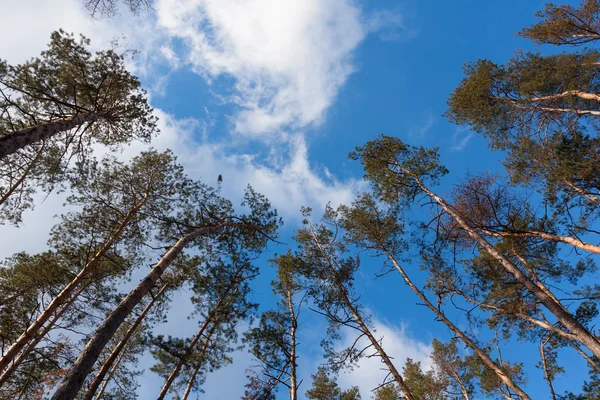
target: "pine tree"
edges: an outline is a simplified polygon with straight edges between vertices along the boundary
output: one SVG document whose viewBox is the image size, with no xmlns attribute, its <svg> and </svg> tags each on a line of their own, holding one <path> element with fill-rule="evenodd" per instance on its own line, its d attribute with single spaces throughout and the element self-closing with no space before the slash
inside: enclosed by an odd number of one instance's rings
<svg viewBox="0 0 600 400">
<path fill-rule="evenodd" d="M 392 378 L 401 389 L 405 398 L 409 400 L 413 398 L 401 375 L 370 326 L 369 316 L 362 308 L 353 290 L 354 273 L 359 267 L 359 258 L 345 257 L 347 250 L 346 244 L 337 235 L 340 229 L 338 213 L 328 205 L 320 224 L 314 225 L 309 221 L 310 209 L 304 209 L 304 228 L 296 231 L 296 239 L 302 251 L 303 264 L 302 268 L 304 276 L 308 279 L 309 294 L 329 323 L 329 340 L 323 341 L 330 364 L 336 370 L 356 362 L 368 349 L 373 348 L 373 356 L 379 357 Z M 340 352 L 333 350 L 332 342 L 339 337 L 338 329 L 344 325 L 361 333 L 351 347 Z M 368 344 L 364 349 L 357 348 L 360 338 L 365 338 Z"/>
<path fill-rule="evenodd" d="M 249 382 L 246 386 L 246 391 L 243 398 L 248 400 L 273 398 L 279 384 L 283 385 L 288 388 L 291 400 L 297 400 L 300 383 L 297 372 L 297 332 L 299 324 L 298 320 L 301 308 L 305 301 L 306 292 L 297 269 L 303 263 L 300 259 L 289 252 L 271 261 L 277 268 L 277 280 L 272 282 L 273 290 L 279 301 L 277 309 L 267 311 L 262 314 L 258 325 L 245 333 L 244 341 L 250 345 L 250 352 L 260 364 L 261 369 L 257 371 L 248 371 L 247 375 Z"/>
<path fill-rule="evenodd" d="M 323 367 L 319 367 L 316 374 L 311 375 L 312 377 L 312 388 L 306 391 L 306 397 L 311 400 L 360 400 L 361 398 L 359 391 L 357 387 L 353 387 L 349 389 L 342 391 L 334 378 L 330 377 L 327 372 Z"/>
<path fill-rule="evenodd" d="M 89 40 L 82 36 L 78 42 L 73 36 L 61 31 L 52 33 L 50 45 L 40 56 L 20 65 L 10 65 L 0 59 L 0 161 L 1 165 L 0 190 L 1 221 L 19 222 L 23 210 L 33 205 L 32 196 L 37 186 L 49 191 L 66 179 L 65 173 L 72 158 L 76 157 L 80 164 L 88 161 L 93 153 L 91 144 L 97 143 L 113 147 L 136 140 L 149 141 L 157 131 L 155 118 L 137 79 L 126 70 L 124 57 L 111 50 L 97 52 L 93 54 L 88 50 Z"/>
<path fill-rule="evenodd" d="M 176 238 L 170 248 L 153 267 L 143 280 L 123 298 L 119 304 L 107 317 L 92 336 L 66 375 L 54 394 L 53 399 L 74 399 L 80 389 L 83 382 L 90 373 L 99 356 L 126 318 L 158 281 L 173 262 L 191 244 L 201 253 L 210 255 L 233 248 L 254 258 L 264 247 L 279 225 L 276 212 L 270 209 L 270 205 L 267 199 L 248 188 L 243 205 L 249 210 L 249 214 L 235 214 L 229 201 L 216 196 L 212 190 L 194 191 L 194 196 L 186 202 L 173 218 L 169 218 L 161 231 L 161 235 L 166 239 Z"/>
<path fill-rule="evenodd" d="M 368 143 L 353 154 L 353 158 L 360 159 L 365 167 L 367 177 L 373 184 L 381 200 L 393 204 L 407 204 L 419 194 L 425 195 L 437 204 L 465 233 L 477 245 L 481 252 L 485 252 L 494 258 L 500 268 L 510 275 L 532 295 L 571 332 L 573 339 L 589 349 L 595 355 L 600 353 L 600 342 L 576 317 L 566 309 L 556 297 L 516 265 L 505 255 L 496 249 L 476 228 L 471 226 L 461 216 L 459 212 L 446 201 L 432 191 L 424 182 L 429 180 L 434 182 L 447 171 L 439 163 L 436 151 L 409 147 L 396 138 L 382 136 L 378 139 Z M 512 390 L 518 390 L 513 385 Z"/>
<path fill-rule="evenodd" d="M 0 371 L 4 371 L 10 363 L 43 327 L 56 322 L 50 322 L 62 306 L 72 299 L 81 286 L 110 275 L 124 275 L 143 260 L 141 250 L 158 230 L 160 225 L 169 226 L 168 218 L 171 211 L 185 203 L 192 193 L 202 188 L 186 177 L 170 152 L 160 153 L 150 150 L 133 159 L 129 165 L 118 162 L 112 158 L 105 158 L 100 166 L 91 165 L 85 175 L 80 174 L 74 182 L 74 191 L 67 200 L 68 204 L 80 207 L 80 211 L 68 213 L 61 217 L 61 222 L 53 228 L 50 241 L 51 246 L 65 258 L 65 262 L 77 267 L 70 279 L 31 323 L 3 354 L 0 360 Z M 100 265 L 106 265 L 109 271 L 101 269 Z M 7 378 L 4 374 L 0 381 Z M 118 245 L 119 251 L 114 250 Z"/>
</svg>

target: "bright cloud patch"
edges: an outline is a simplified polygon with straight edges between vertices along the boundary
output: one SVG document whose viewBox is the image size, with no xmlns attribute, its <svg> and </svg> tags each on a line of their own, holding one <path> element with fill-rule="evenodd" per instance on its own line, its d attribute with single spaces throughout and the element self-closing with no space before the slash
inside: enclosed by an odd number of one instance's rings
<svg viewBox="0 0 600 400">
<path fill-rule="evenodd" d="M 301 206 L 323 207 L 329 200 L 334 206 L 343 203 L 349 204 L 357 192 L 364 188 L 364 182 L 360 180 L 339 181 L 324 170 L 325 178 L 316 173 L 309 163 L 306 145 L 302 137 L 294 138 L 289 147 L 287 157 L 282 161 L 278 161 L 269 167 L 255 161 L 252 156 L 246 155 L 232 154 L 226 144 L 216 144 L 197 140 L 198 135 L 205 127 L 200 120 L 178 120 L 169 115 L 159 111 L 161 134 L 151 145 L 160 149 L 172 149 L 186 168 L 189 175 L 210 185 L 216 185 L 218 174 L 223 176 L 222 190 L 225 196 L 234 199 L 240 199 L 247 184 L 251 184 L 259 192 L 266 195 L 279 212 L 287 218 L 300 217 L 299 210 Z M 124 154 L 125 159 L 139 153 L 141 145 L 128 148 Z"/>
<path fill-rule="evenodd" d="M 237 94 L 232 100 L 243 109 L 235 117 L 235 127 L 238 132 L 253 134 L 267 134 L 286 128 L 298 128 L 319 122 L 353 69 L 351 62 L 351 53 L 365 36 L 367 28 L 361 24 L 360 13 L 348 0 L 333 0 L 325 2 L 317 0 L 270 1 L 266 0 L 163 0 L 156 3 L 158 23 L 172 37 L 183 39 L 187 53 L 183 57 L 198 72 L 209 79 L 224 73 L 235 78 Z"/>
</svg>

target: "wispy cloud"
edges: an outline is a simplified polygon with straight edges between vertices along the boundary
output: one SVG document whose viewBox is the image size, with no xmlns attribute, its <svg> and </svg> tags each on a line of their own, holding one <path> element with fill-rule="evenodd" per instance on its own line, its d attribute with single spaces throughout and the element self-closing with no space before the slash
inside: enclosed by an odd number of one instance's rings
<svg viewBox="0 0 600 400">
<path fill-rule="evenodd" d="M 436 122 L 436 118 L 433 113 L 431 109 L 426 109 L 422 114 L 421 118 L 419 123 L 411 125 L 408 132 L 408 136 L 415 138 L 423 138 L 427 136 L 429 132 Z"/>
<path fill-rule="evenodd" d="M 454 152 L 459 152 L 465 149 L 468 144 L 474 136 L 474 132 L 470 131 L 468 128 L 462 127 L 458 127 L 452 137 L 452 144 L 450 150 Z"/>
</svg>

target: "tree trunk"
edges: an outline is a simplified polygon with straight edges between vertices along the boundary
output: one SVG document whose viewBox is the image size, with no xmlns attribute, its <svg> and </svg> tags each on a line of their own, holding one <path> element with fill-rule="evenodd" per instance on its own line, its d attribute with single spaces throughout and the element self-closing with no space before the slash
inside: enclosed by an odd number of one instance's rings
<svg viewBox="0 0 600 400">
<path fill-rule="evenodd" d="M 555 100 L 561 98 L 573 96 L 581 98 L 587 100 L 591 100 L 600 102 L 600 95 L 592 93 L 589 93 L 578 90 L 570 90 L 560 93 L 552 95 L 538 97 L 534 97 L 530 98 L 530 101 L 535 102 L 550 100 Z"/>
<path fill-rule="evenodd" d="M 54 394 L 51 400 L 73 400 L 77 395 L 86 378 L 89 374 L 102 351 L 128 315 L 139 304 L 142 299 L 150 290 L 173 261 L 184 249 L 190 242 L 204 234 L 222 229 L 226 224 L 220 224 L 214 226 L 199 228 L 181 238 L 159 261 L 145 278 L 127 295 L 96 331 L 66 375 Z"/>
<path fill-rule="evenodd" d="M 11 185 L 9 189 L 0 197 L 0 206 L 8 200 L 8 199 L 15 191 L 25 180 L 29 173 L 31 169 L 40 157 L 44 149 L 43 145 L 38 151 L 35 156 L 33 160 L 30 160 L 27 164 L 27 166 L 22 173 L 15 183 Z"/>
<path fill-rule="evenodd" d="M 79 114 L 68 118 L 46 122 L 14 132 L 8 134 L 0 137 L 0 159 L 14 153 L 28 145 L 32 144 L 51 137 L 58 133 L 70 130 L 87 122 L 92 122 L 106 117 L 104 114 L 94 113 L 88 113 L 86 114 Z"/>
<path fill-rule="evenodd" d="M 118 358 L 114 363 L 113 367 L 108 374 L 96 396 L 96 400 L 100 400 L 101 399 L 109 384 L 116 371 L 126 354 L 126 352 L 122 351 Z"/>
<path fill-rule="evenodd" d="M 0 377 L 0 387 L 7 381 L 37 345 L 50 331 L 56 323 L 62 316 L 64 313 L 77 298 L 89 285 L 85 285 L 65 304 L 63 306 L 58 313 L 56 313 L 43 330 L 32 337 L 32 339 L 27 346 L 14 360 L 6 369 Z"/>
<path fill-rule="evenodd" d="M 168 392 L 172 384 L 179 374 L 184 365 L 187 360 L 192 354 L 195 346 L 201 338 L 212 319 L 212 316 L 208 316 L 196 334 L 191 340 L 189 345 L 184 354 L 179 360 L 165 381 L 157 398 L 157 400 L 163 400 Z"/>
<path fill-rule="evenodd" d="M 199 360 L 194 369 L 191 375 L 181 400 L 187 400 L 190 394 L 194 384 L 197 375 L 204 362 L 204 357 L 208 349 L 209 344 L 212 336 L 219 324 L 217 321 L 211 328 L 208 333 L 201 351 L 198 356 Z"/>
<path fill-rule="evenodd" d="M 71 282 L 56 296 L 39 316 L 11 346 L 3 355 L 0 359 L 0 372 L 4 371 L 12 360 L 16 357 L 19 352 L 39 331 L 42 327 L 51 317 L 54 312 L 59 308 L 62 303 L 63 305 L 80 284 L 98 264 L 102 258 L 110 249 L 114 244 L 139 210 L 143 206 L 147 199 L 147 194 L 145 194 L 142 200 L 135 205 L 127 214 L 117 229 L 107 240 L 102 247 Z"/>
<path fill-rule="evenodd" d="M 415 181 L 427 195 L 436 201 L 444 211 L 448 213 L 467 233 L 474 240 L 487 252 L 498 261 L 505 271 L 511 275 L 526 288 L 568 329 L 576 336 L 576 340 L 588 348 L 596 357 L 600 357 L 600 341 L 592 334 L 567 311 L 564 308 L 560 303 L 557 303 L 516 266 L 504 256 L 477 232 L 473 229 L 441 198 L 431 191 L 415 176 L 409 171 L 399 164 L 396 165 L 402 169 L 407 173 L 411 175 Z"/>
<path fill-rule="evenodd" d="M 399 272 L 408 286 L 413 290 L 429 309 L 431 309 L 439 319 L 443 322 L 481 359 L 486 366 L 492 370 L 505 385 L 514 391 L 517 395 L 523 399 L 530 400 L 530 398 L 490 357 L 475 343 L 448 319 L 442 311 L 432 304 L 422 291 L 412 282 L 402 267 L 398 263 L 393 255 L 384 247 L 380 244 L 381 249 Z"/>
<path fill-rule="evenodd" d="M 341 296 L 344 303 L 363 333 L 367 336 L 371 344 L 375 349 L 390 372 L 403 393 L 406 400 L 415 400 L 405 382 L 402 377 L 383 348 L 374 336 L 368 326 L 364 322 L 357 310 L 352 303 L 348 296 L 346 288 L 334 277 L 335 284 Z M 317 238 L 311 228 L 311 232 L 313 240 L 318 247 L 321 253 L 326 259 L 331 271 L 335 272 L 335 269 L 331 263 L 330 259 Z"/>
<path fill-rule="evenodd" d="M 196 345 L 201 338 L 209 324 L 211 323 L 215 316 L 220 310 L 230 291 L 234 288 L 236 284 L 241 284 L 237 280 L 238 274 L 243 271 L 244 268 L 240 268 L 234 276 L 217 303 L 209 313 L 206 319 L 195 336 L 192 339 L 186 351 L 167 378 L 156 400 L 163 400 L 171 386 L 179 374 L 185 363 L 192 354 Z"/>
<path fill-rule="evenodd" d="M 579 194 L 585 197 L 592 202 L 597 203 L 595 204 L 600 204 L 600 198 L 594 195 L 587 192 L 583 189 L 577 186 L 570 181 L 568 180 L 563 180 L 564 183 Z"/>
<path fill-rule="evenodd" d="M 459 386 L 465 400 L 470 400 L 470 396 L 468 391 L 459 375 L 454 371 L 452 370 L 451 369 L 450 374 L 455 381 L 456 381 Z"/>
<path fill-rule="evenodd" d="M 287 304 L 290 314 L 292 321 L 290 332 L 291 343 L 290 356 L 290 400 L 297 400 L 297 391 L 298 387 L 297 380 L 296 347 L 296 333 L 298 325 L 295 310 L 293 304 L 292 294 L 289 289 L 287 292 Z"/>
<path fill-rule="evenodd" d="M 130 339 L 141 324 L 143 320 L 157 300 L 158 300 L 165 291 L 168 285 L 166 283 L 145 307 L 141 313 L 136 319 L 132 326 L 129 328 L 122 339 L 113 350 L 102 366 L 92 382 L 82 400 L 92 400 L 96 391 L 104 379 L 106 375 Z"/>
<path fill-rule="evenodd" d="M 549 373 L 545 354 L 545 347 L 548 342 L 550 337 L 547 338 L 540 341 L 540 354 L 545 378 L 548 384 L 549 389 L 551 393 L 552 399 L 552 400 L 556 400 L 556 394 L 553 385 L 552 380 Z"/>
</svg>

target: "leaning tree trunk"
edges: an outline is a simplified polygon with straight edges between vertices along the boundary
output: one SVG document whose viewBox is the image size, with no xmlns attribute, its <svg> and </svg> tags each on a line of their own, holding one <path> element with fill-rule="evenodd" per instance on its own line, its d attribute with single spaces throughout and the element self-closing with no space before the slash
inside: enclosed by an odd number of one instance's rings
<svg viewBox="0 0 600 400">
<path fill-rule="evenodd" d="M 441 208 L 453 218 L 461 228 L 487 252 L 498 261 L 505 271 L 511 275 L 540 301 L 557 319 L 562 324 L 574 334 L 577 341 L 589 349 L 595 356 L 600 358 L 600 340 L 590 332 L 570 313 L 559 303 L 546 293 L 515 265 L 503 255 L 482 236 L 468 225 L 443 199 L 430 190 L 414 175 L 400 164 L 395 164 L 399 167 L 406 173 L 412 176 L 416 183 L 425 193 L 439 204 Z"/>
<path fill-rule="evenodd" d="M 21 353 L 13 360 L 0 377 L 0 387 L 7 381 L 22 363 L 35 348 L 39 343 L 52 329 L 56 323 L 66 311 L 75 301 L 78 297 L 89 285 L 85 285 L 76 293 L 72 297 L 67 303 L 63 305 L 59 312 L 55 314 L 42 331 L 37 333 Z"/>
<path fill-rule="evenodd" d="M 146 193 L 142 200 L 130 209 L 115 232 L 111 234 L 102 247 L 77 275 L 50 303 L 38 317 L 35 321 L 33 321 L 25 331 L 0 358 L 0 372 L 3 372 L 17 355 L 39 331 L 61 305 L 68 301 L 70 296 L 81 283 L 97 266 L 105 254 L 109 251 L 138 212 L 147 200 L 148 197 Z"/>
<path fill-rule="evenodd" d="M 485 365 L 493 371 L 503 383 L 523 399 L 530 400 L 530 397 L 503 371 L 482 349 L 448 319 L 442 311 L 429 301 L 425 295 L 410 279 L 402 267 L 398 263 L 393 255 L 383 246 L 379 243 L 381 249 L 399 272 L 408 286 L 413 290 L 429 309 L 431 309 L 439 319 L 447 325 L 449 329 L 457 335 L 482 361 Z"/>
<path fill-rule="evenodd" d="M 359 326 L 361 332 L 365 334 L 394 378 L 396 382 L 402 391 L 406 400 L 415 400 L 410 390 L 404 381 L 401 375 L 392 362 L 390 357 L 389 357 L 362 318 L 358 311 L 354 306 L 348 296 L 346 288 L 334 277 L 335 284 L 346 307 L 353 317 L 356 322 Z M 315 235 L 311 228 L 311 234 L 314 242 L 317 246 L 329 265 L 330 271 L 335 271 L 335 269 L 331 263 L 329 257 L 316 236 Z"/>
<path fill-rule="evenodd" d="M 155 303 L 167 289 L 168 285 L 166 283 L 145 307 L 132 325 L 127 331 L 124 336 L 105 361 L 99 371 L 94 378 L 82 400 L 92 400 L 98 388 L 113 365 L 131 338 Z"/>
<path fill-rule="evenodd" d="M 53 395 L 52 400 L 73 400 L 77 395 L 86 378 L 92 370 L 95 363 L 107 344 L 126 318 L 156 283 L 163 273 L 190 242 L 204 234 L 218 231 L 229 224 L 224 223 L 218 225 L 199 228 L 182 237 L 159 261 L 150 272 L 121 302 L 96 331 L 71 367 Z"/>
<path fill-rule="evenodd" d="M 187 400 L 190 394 L 194 384 L 197 375 L 204 362 L 204 357 L 208 349 L 210 342 L 211 338 L 219 324 L 217 321 L 211 328 L 208 333 L 205 340 L 204 344 L 198 356 L 199 360 L 191 374 L 190 378 L 187 385 L 181 400 Z"/>
<path fill-rule="evenodd" d="M 108 386 L 112 378 L 116 372 L 120 364 L 124 358 L 127 352 L 123 351 L 119 356 L 117 360 L 114 363 L 113 367 L 107 375 L 101 387 L 96 396 L 96 400 L 98 400 L 102 399 L 102 397 Z"/>
<path fill-rule="evenodd" d="M 184 365 L 187 360 L 192 354 L 196 345 L 201 338 L 212 319 L 212 316 L 209 316 L 204 322 L 197 333 L 192 339 L 183 356 L 179 360 L 165 381 L 157 398 L 157 400 L 163 400 L 165 397 L 168 391 L 179 374 Z"/>
<path fill-rule="evenodd" d="M 184 354 L 179 360 L 165 381 L 157 398 L 157 400 L 163 400 L 165 397 L 168 391 L 179 374 L 184 365 L 191 356 L 197 343 L 202 337 L 206 329 L 220 311 L 223 306 L 228 306 L 227 302 L 225 302 L 229 293 L 235 286 L 242 283 L 237 280 L 238 274 L 242 272 L 245 268 L 240 268 L 233 277 L 231 281 L 219 299 L 219 300 L 209 313 L 206 319 L 195 336 L 192 339 Z M 237 292 L 237 289 L 233 292 Z"/>
<path fill-rule="evenodd" d="M 28 145 L 47 139 L 59 133 L 73 129 L 87 122 L 91 123 L 97 120 L 105 118 L 105 114 L 95 113 L 87 113 L 85 114 L 79 114 L 68 118 L 46 122 L 14 132 L 8 134 L 0 137 L 0 159 L 14 153 Z"/>
</svg>

